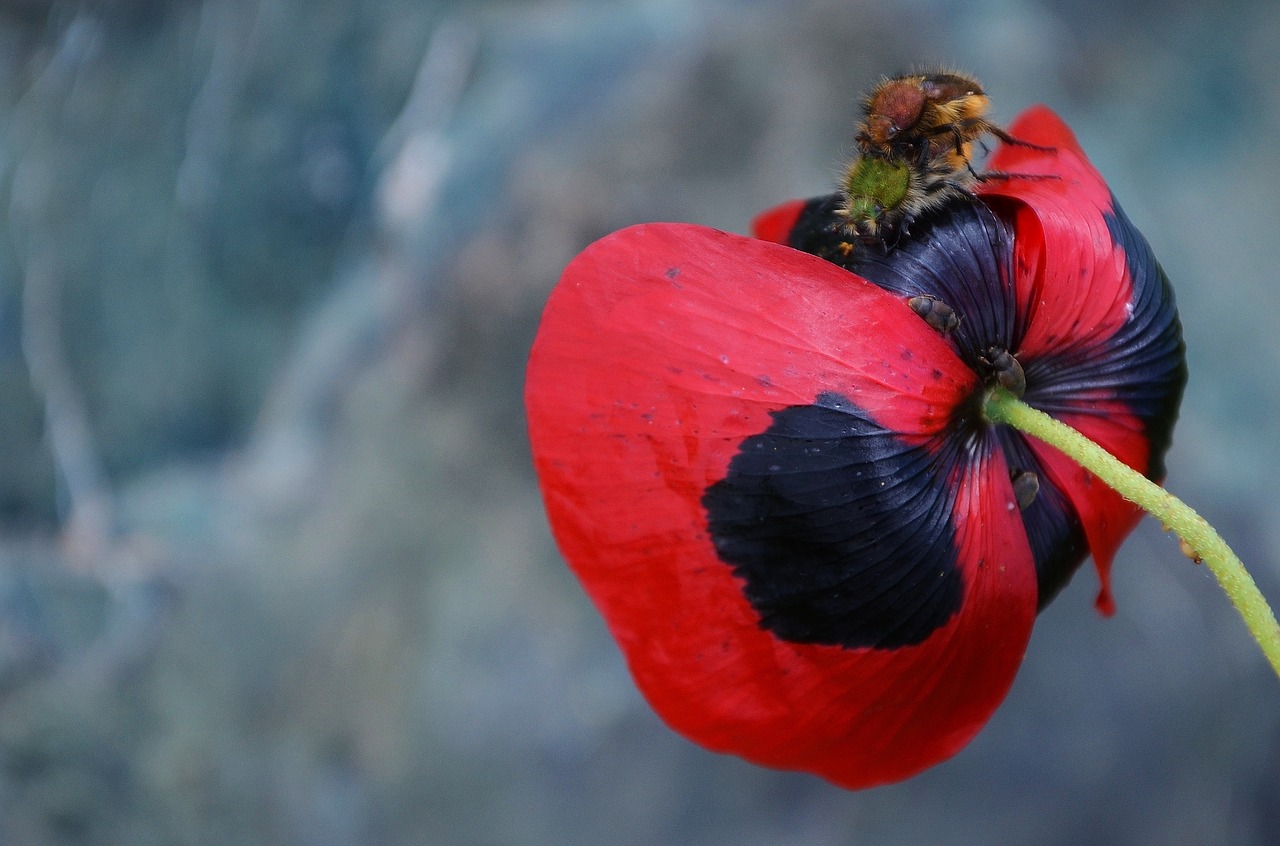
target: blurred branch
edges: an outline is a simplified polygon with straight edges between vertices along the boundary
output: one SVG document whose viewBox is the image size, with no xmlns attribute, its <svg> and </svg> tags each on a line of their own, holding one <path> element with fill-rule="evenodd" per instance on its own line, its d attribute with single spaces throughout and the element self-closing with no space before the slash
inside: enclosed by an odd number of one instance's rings
<svg viewBox="0 0 1280 846">
<path fill-rule="evenodd" d="M 106 549 L 112 538 L 114 518 L 113 498 L 96 445 L 85 404 L 76 388 L 71 369 L 64 355 L 59 310 L 62 288 L 61 276 L 47 250 L 28 251 L 23 274 L 22 344 L 33 388 L 44 401 L 46 427 L 53 456 L 65 487 L 66 501 L 65 536 L 73 552 L 95 557 Z"/>
<path fill-rule="evenodd" d="M 396 235 L 410 243 L 420 234 L 428 216 L 438 204 L 438 190 L 452 162 L 451 149 L 445 130 L 474 66 L 479 43 L 479 34 L 473 26 L 451 21 L 440 25 L 433 34 L 403 108 L 384 136 L 373 162 L 373 169 L 378 173 L 376 194 L 386 235 Z"/>
<path fill-rule="evenodd" d="M 426 129 L 438 131 L 453 113 L 474 66 L 479 43 L 479 34 L 475 26 L 456 21 L 446 21 L 434 30 L 404 106 L 385 134 L 375 158 L 375 166 L 382 166 L 395 155 L 410 137 Z"/>
<path fill-rule="evenodd" d="M 70 19 L 46 65 L 13 108 L 10 154 L 6 164 L 9 200 L 7 218 L 21 268 L 22 301 L 21 340 L 32 389 L 43 402 L 45 430 L 64 496 L 64 537 L 72 554 L 92 556 L 101 553 L 112 539 L 114 518 L 113 498 L 95 441 L 89 416 L 64 352 L 60 314 L 63 283 L 56 259 L 57 247 L 40 236 L 49 201 L 48 190 L 39 176 L 25 180 L 20 177 L 32 144 L 41 135 L 42 124 L 57 118 L 82 66 L 100 49 L 101 25 L 95 17 L 83 12 Z M 28 170 L 38 175 L 40 167 L 33 164 Z"/>
<path fill-rule="evenodd" d="M 355 372 L 382 348 L 371 340 L 387 338 L 412 312 L 408 305 L 417 268 L 407 254 L 428 229 L 428 217 L 439 203 L 438 190 L 451 165 L 450 146 L 445 130 L 471 75 L 481 37 L 476 26 L 448 21 L 434 30 L 405 103 L 379 143 L 368 168 L 384 247 L 370 262 L 363 241 L 336 289 L 314 316 L 306 334 L 266 400 L 249 461 L 257 486 L 275 501 L 287 501 L 310 488 L 305 482 L 318 466 L 328 415 Z"/>
<path fill-rule="evenodd" d="M 200 88 L 193 101 L 186 121 L 184 156 L 178 168 L 175 189 L 177 207 L 186 211 L 204 212 L 212 201 L 216 176 L 226 145 L 227 129 L 231 124 L 229 116 L 244 77 L 249 57 L 257 46 L 262 5 L 254 2 L 251 9 L 238 2 L 205 3 L 201 9 L 200 31 L 211 30 L 206 37 L 212 46 L 209 64 Z"/>
</svg>

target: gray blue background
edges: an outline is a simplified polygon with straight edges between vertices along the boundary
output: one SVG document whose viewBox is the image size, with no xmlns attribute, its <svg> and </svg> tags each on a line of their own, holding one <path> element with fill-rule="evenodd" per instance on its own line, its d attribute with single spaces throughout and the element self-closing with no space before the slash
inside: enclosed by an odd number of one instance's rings
<svg viewBox="0 0 1280 846">
<path fill-rule="evenodd" d="M 1148 520 L 1115 561 L 1116 617 L 1095 615 L 1096 577 L 1087 568 L 1041 617 L 1015 688 L 982 735 L 956 758 L 903 784 L 857 793 L 706 752 L 666 730 L 637 695 L 601 622 L 560 560 L 546 529 L 522 432 L 522 367 L 542 302 L 567 260 L 594 238 L 636 221 L 682 219 L 742 232 L 754 212 L 783 199 L 827 192 L 851 146 L 858 95 L 881 76 L 925 64 L 959 67 L 985 82 L 1003 122 L 1036 101 L 1064 115 L 1164 264 L 1179 294 L 1191 372 L 1167 483 L 1221 529 L 1274 602 L 1280 597 L 1280 309 L 1276 305 L 1280 19 L 1269 2 L 837 2 L 833 0 L 586 2 L 254 0 L 8 0 L 0 4 L 0 842 L 19 844 L 958 844 L 1266 844 L 1280 842 L 1280 686 L 1210 577 Z"/>
</svg>

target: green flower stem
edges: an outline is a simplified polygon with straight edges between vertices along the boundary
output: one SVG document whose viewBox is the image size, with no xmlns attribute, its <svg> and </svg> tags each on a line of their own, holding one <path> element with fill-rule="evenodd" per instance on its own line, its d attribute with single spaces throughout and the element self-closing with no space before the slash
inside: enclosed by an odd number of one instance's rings
<svg viewBox="0 0 1280 846">
<path fill-rule="evenodd" d="M 1060 450 L 1128 500 L 1145 510 L 1178 536 L 1189 550 L 1212 571 L 1277 674 L 1280 675 L 1280 627 L 1272 610 L 1239 559 L 1212 527 L 1194 510 L 1069 426 L 1027 405 L 1002 388 L 989 391 L 983 410 L 989 421 L 1007 424 Z"/>
</svg>

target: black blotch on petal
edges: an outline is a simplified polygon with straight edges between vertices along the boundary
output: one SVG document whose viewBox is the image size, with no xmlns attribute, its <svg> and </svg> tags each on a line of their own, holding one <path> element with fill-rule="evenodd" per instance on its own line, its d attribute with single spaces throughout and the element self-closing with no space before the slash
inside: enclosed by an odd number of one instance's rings
<svg viewBox="0 0 1280 846">
<path fill-rule="evenodd" d="M 773 413 L 773 424 L 763 433 L 744 439 L 724 478 L 707 489 L 702 500 L 716 552 L 743 581 L 745 596 L 760 616 L 761 626 L 785 641 L 842 646 L 893 649 L 921 643 L 954 616 L 963 601 L 964 583 L 958 567 L 952 514 L 954 497 L 928 448 L 907 445 L 843 396 L 826 392 L 811 405 L 792 406 Z"/>
<path fill-rule="evenodd" d="M 849 232 L 839 211 L 842 201 L 841 194 L 832 194 L 809 199 L 802 209 L 788 237 L 789 246 L 820 257 L 843 267 L 852 249 L 885 250 L 884 243 L 872 240 L 864 240 Z"/>
</svg>

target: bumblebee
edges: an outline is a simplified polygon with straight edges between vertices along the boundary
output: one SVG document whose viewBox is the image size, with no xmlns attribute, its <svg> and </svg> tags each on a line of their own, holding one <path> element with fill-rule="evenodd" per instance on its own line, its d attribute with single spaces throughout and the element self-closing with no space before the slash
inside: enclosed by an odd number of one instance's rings
<svg viewBox="0 0 1280 846">
<path fill-rule="evenodd" d="M 865 115 L 855 136 L 859 150 L 834 193 L 809 200 L 799 209 L 788 203 L 786 244 L 865 276 L 886 253 L 911 238 L 913 223 L 947 210 L 984 205 L 973 189 L 980 181 L 1014 177 L 1035 179 L 1059 177 L 974 170 L 972 159 L 974 145 L 990 134 L 1007 143 L 1047 152 L 1050 148 L 1017 139 L 987 118 L 991 102 L 978 83 L 953 73 L 903 76 L 882 82 L 865 101 Z M 965 315 L 937 297 L 911 291 L 909 282 L 901 292 L 908 296 L 907 305 L 933 329 L 945 337 L 960 329 Z M 1026 377 L 1020 362 L 1007 350 L 992 347 L 977 358 L 985 378 L 1020 397 L 1026 391 Z M 1017 502 L 1024 509 L 1036 498 L 1039 480 L 1032 474 L 1016 481 Z"/>
<path fill-rule="evenodd" d="M 865 116 L 855 136 L 860 153 L 847 170 L 842 188 L 845 198 L 843 213 L 852 234 L 884 239 L 903 233 L 913 220 L 944 207 L 951 201 L 972 196 L 973 187 L 982 180 L 1009 176 L 998 172 L 977 173 L 972 164 L 973 145 L 988 133 L 1007 143 L 1039 149 L 1044 148 L 1017 139 L 986 117 L 990 110 L 990 99 L 977 81 L 950 72 L 902 76 L 883 81 L 864 101 Z"/>
<path fill-rule="evenodd" d="M 865 117 L 856 137 L 862 153 L 895 160 L 924 161 L 946 160 L 951 169 L 972 172 L 970 164 L 972 145 L 985 134 L 992 134 L 1006 143 L 1021 144 L 1001 127 L 986 118 L 991 106 L 990 99 L 977 81 L 951 72 L 905 76 L 884 80 L 864 101 Z"/>
</svg>

